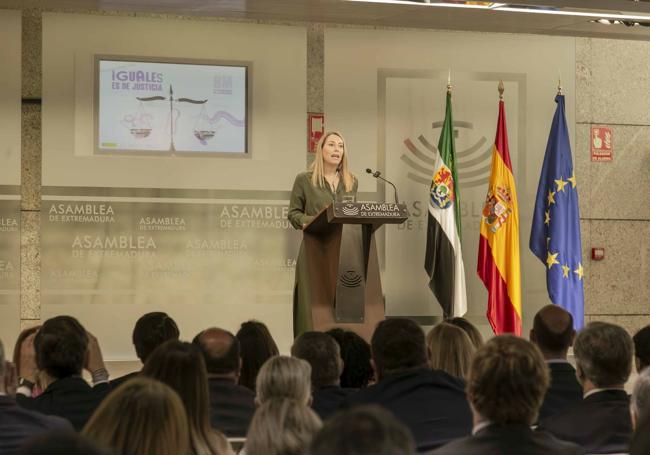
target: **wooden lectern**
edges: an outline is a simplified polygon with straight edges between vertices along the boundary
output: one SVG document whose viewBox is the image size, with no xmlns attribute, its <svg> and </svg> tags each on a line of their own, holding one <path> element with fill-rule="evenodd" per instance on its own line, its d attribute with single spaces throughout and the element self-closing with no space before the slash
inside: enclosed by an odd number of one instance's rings
<svg viewBox="0 0 650 455">
<path fill-rule="evenodd" d="M 405 204 L 383 203 L 344 203 L 334 202 L 324 209 L 304 228 L 304 244 L 309 276 L 309 289 L 313 330 L 324 331 L 336 326 L 352 330 L 369 341 L 376 324 L 384 318 L 385 312 L 374 233 L 382 224 L 400 224 L 407 220 L 408 214 Z"/>
</svg>

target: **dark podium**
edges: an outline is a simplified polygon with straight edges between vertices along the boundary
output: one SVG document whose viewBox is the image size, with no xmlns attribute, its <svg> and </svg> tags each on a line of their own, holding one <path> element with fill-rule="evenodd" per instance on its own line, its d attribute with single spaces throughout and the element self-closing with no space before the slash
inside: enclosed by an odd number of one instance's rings
<svg viewBox="0 0 650 455">
<path fill-rule="evenodd" d="M 385 224 L 400 224 L 407 220 L 408 214 L 405 204 L 385 203 L 344 203 L 334 202 L 324 209 L 304 228 L 304 244 L 309 277 L 309 289 L 313 330 L 324 331 L 336 326 L 352 330 L 369 340 L 377 323 L 384 319 L 385 312 L 374 233 L 380 227 Z"/>
</svg>

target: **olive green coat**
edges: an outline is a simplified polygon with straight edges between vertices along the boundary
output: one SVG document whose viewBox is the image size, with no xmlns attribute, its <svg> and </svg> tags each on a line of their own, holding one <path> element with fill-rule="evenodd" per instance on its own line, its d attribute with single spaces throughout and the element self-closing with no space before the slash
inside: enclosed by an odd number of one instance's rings
<svg viewBox="0 0 650 455">
<path fill-rule="evenodd" d="M 341 202 L 344 196 L 356 196 L 358 183 L 355 177 L 352 191 L 346 192 L 342 181 L 340 181 L 335 193 L 328 184 L 323 188 L 312 185 L 311 180 L 312 173 L 308 171 L 298 174 L 293 185 L 288 214 L 288 218 L 294 229 L 302 229 L 303 225 L 309 223 L 316 214 L 333 202 Z M 304 241 L 300 247 L 296 265 L 293 301 L 293 317 L 294 337 L 304 332 L 312 329 L 312 322 L 308 283 L 308 273 Z"/>
</svg>

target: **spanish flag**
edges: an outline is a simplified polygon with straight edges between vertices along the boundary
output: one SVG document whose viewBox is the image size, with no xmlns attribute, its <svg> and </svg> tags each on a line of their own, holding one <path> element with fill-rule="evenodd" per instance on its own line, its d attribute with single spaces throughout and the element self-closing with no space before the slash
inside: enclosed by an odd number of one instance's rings
<svg viewBox="0 0 650 455">
<path fill-rule="evenodd" d="M 481 219 L 477 272 L 488 291 L 488 304 L 487 317 L 495 334 L 510 333 L 520 335 L 522 314 L 519 245 L 519 225 L 518 208 L 515 184 L 508 146 L 504 103 L 502 98 L 499 102 L 499 113 L 495 143 L 492 150 L 492 160 L 490 181 Z M 503 93 L 503 87 L 500 83 L 499 92 Z"/>
</svg>

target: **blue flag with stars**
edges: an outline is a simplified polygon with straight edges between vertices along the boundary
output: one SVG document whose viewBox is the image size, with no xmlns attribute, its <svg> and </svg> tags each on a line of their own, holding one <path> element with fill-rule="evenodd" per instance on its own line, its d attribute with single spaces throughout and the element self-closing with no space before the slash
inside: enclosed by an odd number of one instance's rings
<svg viewBox="0 0 650 455">
<path fill-rule="evenodd" d="M 582 254 L 577 186 L 573 168 L 569 137 L 565 115 L 565 101 L 563 95 L 558 94 L 555 99 L 557 106 L 550 132 L 539 182 L 533 218 L 529 245 L 531 250 L 546 266 L 547 288 L 549 296 L 552 302 L 564 308 L 572 314 L 574 321 L 574 328 L 578 330 L 584 326 L 584 300 Z"/>
</svg>

